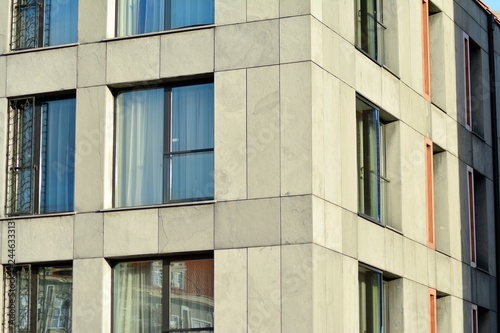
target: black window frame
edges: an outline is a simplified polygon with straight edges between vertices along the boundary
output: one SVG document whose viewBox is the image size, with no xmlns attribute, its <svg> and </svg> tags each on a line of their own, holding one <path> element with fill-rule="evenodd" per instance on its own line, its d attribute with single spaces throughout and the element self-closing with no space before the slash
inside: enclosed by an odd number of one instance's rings
<svg viewBox="0 0 500 333">
<path fill-rule="evenodd" d="M 203 78 L 183 81 L 178 81 L 160 84 L 144 85 L 139 87 L 135 87 L 122 89 L 116 89 L 113 91 L 114 99 L 113 142 L 114 142 L 113 155 L 113 178 L 112 205 L 117 208 L 134 207 L 137 205 L 129 206 L 117 206 L 117 170 L 118 166 L 117 159 L 117 148 L 116 144 L 118 139 L 117 133 L 119 113 L 117 99 L 119 94 L 129 92 L 140 90 L 144 90 L 156 88 L 164 89 L 164 120 L 163 143 L 163 157 L 187 154 L 193 154 L 207 152 L 214 152 L 215 141 L 211 148 L 177 151 L 171 151 L 172 134 L 171 127 L 172 119 L 171 100 L 171 91 L 173 88 L 204 84 L 214 84 L 214 77 L 201 77 Z M 215 196 L 214 188 L 211 196 L 174 200 L 170 199 L 170 185 L 167 180 L 170 178 L 171 169 L 163 165 L 163 201 L 152 205 L 164 205 L 188 202 L 198 202 L 214 200 Z M 215 84 L 214 86 L 214 103 L 215 103 Z M 214 104 L 213 116 L 215 117 L 215 106 Z M 215 126 L 215 118 L 212 125 Z"/>
</svg>

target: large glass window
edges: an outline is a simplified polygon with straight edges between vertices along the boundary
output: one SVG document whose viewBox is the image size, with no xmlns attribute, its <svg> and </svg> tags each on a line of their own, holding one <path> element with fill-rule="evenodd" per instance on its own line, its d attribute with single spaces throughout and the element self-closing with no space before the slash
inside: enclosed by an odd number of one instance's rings
<svg viewBox="0 0 500 333">
<path fill-rule="evenodd" d="M 389 181 L 385 176 L 385 132 L 380 122 L 379 114 L 379 110 L 369 103 L 361 98 L 357 98 L 356 103 L 357 135 L 358 180 L 358 203 L 359 213 L 378 222 L 382 222 L 387 217 L 382 215 L 387 212 L 387 205 L 386 198 Z"/>
<path fill-rule="evenodd" d="M 12 5 L 12 41 L 11 46 L 12 50 L 42 47 L 73 43 L 77 42 L 78 14 L 78 0 L 13 0 Z"/>
<path fill-rule="evenodd" d="M 383 0 L 356 0 L 356 46 L 378 62 L 385 63 L 384 52 L 384 33 L 386 29 L 383 23 Z"/>
<path fill-rule="evenodd" d="M 118 93 L 116 100 L 117 109 L 116 122 L 116 174 L 115 203 L 116 207 L 147 205 L 180 201 L 213 199 L 213 83 L 206 83 L 171 87 L 126 91 Z"/>
<path fill-rule="evenodd" d="M 193 26 L 211 24 L 214 22 L 214 0 L 118 0 L 117 11 L 117 36 L 126 36 Z"/>
<path fill-rule="evenodd" d="M 114 283 L 113 332 L 196 332 L 214 332 L 214 270 L 213 259 L 203 258 L 190 258 L 185 260 L 177 259 L 149 260 L 119 263 L 114 268 Z"/>
<path fill-rule="evenodd" d="M 383 333 L 383 316 L 388 316 L 388 314 L 384 314 L 382 302 L 383 286 L 382 274 L 380 272 L 372 270 L 360 265 L 358 277 L 359 283 L 359 308 L 360 324 L 359 328 L 360 333 Z"/>
<path fill-rule="evenodd" d="M 72 302 L 72 268 L 68 266 L 45 267 L 23 266 L 11 270 L 10 266 L 5 266 L 5 282 L 4 289 L 9 291 L 6 320 L 5 326 L 9 332 L 20 333 L 28 333 L 71 332 L 72 328 L 71 322 Z"/>
<path fill-rule="evenodd" d="M 75 114 L 76 103 L 74 98 L 35 100 L 35 97 L 10 100 L 9 117 L 8 166 L 7 189 L 7 214 L 12 215 L 36 214 L 43 213 L 72 211 L 74 202 Z"/>
</svg>

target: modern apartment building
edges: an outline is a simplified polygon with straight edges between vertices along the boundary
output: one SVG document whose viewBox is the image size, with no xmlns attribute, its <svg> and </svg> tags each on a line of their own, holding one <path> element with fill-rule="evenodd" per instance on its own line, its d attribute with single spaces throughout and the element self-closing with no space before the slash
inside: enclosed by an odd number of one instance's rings
<svg viewBox="0 0 500 333">
<path fill-rule="evenodd" d="M 3 332 L 214 332 L 221 333 L 292 332 L 386 333 L 405 332 L 498 333 L 498 283 L 500 191 L 499 165 L 500 47 L 500 21 L 478 0 L 1 0 L 0 5 L 0 243 Z"/>
</svg>

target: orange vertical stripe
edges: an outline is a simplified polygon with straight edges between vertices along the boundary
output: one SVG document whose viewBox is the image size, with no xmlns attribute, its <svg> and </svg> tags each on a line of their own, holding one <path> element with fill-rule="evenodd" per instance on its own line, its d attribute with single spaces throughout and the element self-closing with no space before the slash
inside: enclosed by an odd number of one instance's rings
<svg viewBox="0 0 500 333">
<path fill-rule="evenodd" d="M 466 125 L 470 130 L 471 124 L 471 98 L 470 75 L 470 54 L 469 39 L 466 34 L 464 37 L 464 54 L 465 86 L 465 108 L 466 116 L 465 114 L 466 121 Z"/>
<path fill-rule="evenodd" d="M 436 290 L 431 288 L 428 289 L 429 293 L 429 321 L 430 325 L 429 330 L 430 333 L 437 333 L 437 309 L 436 294 Z"/>
<path fill-rule="evenodd" d="M 475 227 L 474 204 L 474 189 L 473 170 L 469 166 L 467 171 L 468 177 L 468 197 L 469 211 L 470 243 L 471 265 L 475 267 L 476 261 L 476 247 Z"/>
</svg>

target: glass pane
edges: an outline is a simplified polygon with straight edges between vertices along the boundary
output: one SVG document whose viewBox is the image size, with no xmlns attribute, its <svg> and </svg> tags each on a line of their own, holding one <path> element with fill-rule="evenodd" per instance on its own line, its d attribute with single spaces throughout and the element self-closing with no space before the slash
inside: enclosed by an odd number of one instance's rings
<svg viewBox="0 0 500 333">
<path fill-rule="evenodd" d="M 32 48 L 37 46 L 37 33 L 38 29 L 37 10 L 37 0 L 27 0 L 23 1 L 23 5 L 19 5 L 22 1 L 18 1 L 17 9 L 16 14 L 18 15 L 13 16 L 13 29 L 15 32 L 15 39 L 13 42 L 14 47 L 18 49 L 28 48 Z"/>
<path fill-rule="evenodd" d="M 10 330 L 16 333 L 28 332 L 29 328 L 30 313 L 31 281 L 31 275 L 29 267 L 23 267 L 17 271 L 15 275 L 16 278 L 13 282 L 11 279 L 10 283 L 15 283 L 16 287 L 16 294 L 15 301 L 14 305 L 16 309 L 15 318 L 16 327 L 10 326 Z"/>
<path fill-rule="evenodd" d="M 167 166 L 169 167 L 170 175 L 167 179 L 170 183 L 166 189 L 170 189 L 169 193 L 165 196 L 166 200 L 173 201 L 191 199 L 209 199 L 213 198 L 213 171 L 214 166 L 213 155 L 213 151 L 197 153 L 175 155 L 165 156 L 166 173 L 168 171 Z"/>
<path fill-rule="evenodd" d="M 214 23 L 214 0 L 170 0 L 171 4 L 171 24 L 170 28 L 173 29 L 183 27 L 210 24 Z"/>
<path fill-rule="evenodd" d="M 49 46 L 73 43 L 77 43 L 78 13 L 78 0 L 45 0 L 46 11 L 45 16 L 45 37 L 44 46 Z"/>
<path fill-rule="evenodd" d="M 123 263 L 118 264 L 114 269 L 114 284 L 113 297 L 114 301 L 113 328 L 113 332 L 119 333 L 126 332 L 135 332 L 154 333 L 161 332 L 162 324 L 162 260 L 158 261 L 143 261 Z"/>
<path fill-rule="evenodd" d="M 37 332 L 47 333 L 56 331 L 61 332 L 71 332 L 72 287 L 72 269 L 69 267 L 48 267 L 46 268 L 40 268 L 37 275 L 38 288 L 37 309 Z"/>
<path fill-rule="evenodd" d="M 174 152 L 198 149 L 213 148 L 213 135 L 214 121 L 213 116 L 214 100 L 213 83 L 207 84 L 195 85 L 172 88 L 172 146 L 171 148 Z"/>
<path fill-rule="evenodd" d="M 367 269 L 363 267 L 359 267 L 359 301 L 360 307 L 359 311 L 360 315 L 360 333 L 382 333 L 382 278 L 381 274 Z"/>
<path fill-rule="evenodd" d="M 212 332 L 214 325 L 213 321 L 214 303 L 214 271 L 213 260 L 193 260 L 185 261 L 171 262 L 169 268 L 170 272 L 169 315 L 170 320 L 169 329 L 199 328 L 213 328 L 202 332 Z"/>
<path fill-rule="evenodd" d="M 165 0 L 123 0 L 118 1 L 117 16 L 117 36 L 126 36 L 130 35 L 161 31 L 165 30 Z"/>
<path fill-rule="evenodd" d="M 32 203 L 33 191 L 33 168 L 32 170 L 34 154 L 33 150 L 34 122 L 34 108 L 31 100 L 21 100 L 15 105 L 18 124 L 16 125 L 18 130 L 17 136 L 14 140 L 18 140 L 17 153 L 17 161 L 13 162 L 17 170 L 16 198 L 15 213 L 32 213 L 33 207 Z"/>
<path fill-rule="evenodd" d="M 380 139 L 379 126 L 379 115 L 378 110 L 357 99 L 357 131 L 358 165 L 358 203 L 360 213 L 367 215 L 380 222 L 380 178 L 379 143 Z"/>
<path fill-rule="evenodd" d="M 117 98 L 116 125 L 116 173 L 115 206 L 119 207 L 158 204 L 163 202 L 163 145 L 164 115 L 164 88 L 156 89 L 138 90 L 120 93 Z"/>
<path fill-rule="evenodd" d="M 42 169 L 41 194 L 41 213 L 51 212 L 72 211 L 74 200 L 74 175 L 75 153 L 75 118 L 76 102 L 74 98 L 69 99 L 57 100 L 45 102 L 42 106 Z"/>
<path fill-rule="evenodd" d="M 357 0 L 356 13 L 356 20 L 357 24 L 356 33 L 356 45 L 375 59 L 377 56 L 377 37 L 376 0 Z"/>
</svg>

